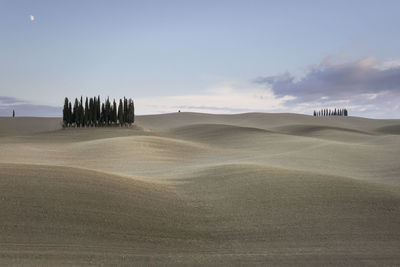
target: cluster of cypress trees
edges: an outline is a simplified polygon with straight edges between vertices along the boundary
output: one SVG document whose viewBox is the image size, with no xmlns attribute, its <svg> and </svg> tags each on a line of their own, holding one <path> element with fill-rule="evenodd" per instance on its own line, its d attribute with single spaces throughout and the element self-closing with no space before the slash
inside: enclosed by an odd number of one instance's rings
<svg viewBox="0 0 400 267">
<path fill-rule="evenodd" d="M 81 95 L 80 101 L 76 97 L 73 106 L 67 97 L 65 98 L 63 112 L 63 123 L 64 127 L 100 127 L 105 126 L 120 125 L 120 126 L 133 124 L 135 119 L 134 103 L 132 99 L 128 99 L 124 98 L 119 100 L 118 108 L 115 99 L 111 103 L 108 97 L 104 102 L 100 102 L 100 96 L 88 99 L 88 96 L 84 103 Z"/>
<path fill-rule="evenodd" d="M 322 109 L 319 111 L 315 111 L 314 109 L 313 116 L 348 116 L 348 112 L 347 109 L 337 109 L 335 108 L 334 110 L 328 109 Z"/>
</svg>

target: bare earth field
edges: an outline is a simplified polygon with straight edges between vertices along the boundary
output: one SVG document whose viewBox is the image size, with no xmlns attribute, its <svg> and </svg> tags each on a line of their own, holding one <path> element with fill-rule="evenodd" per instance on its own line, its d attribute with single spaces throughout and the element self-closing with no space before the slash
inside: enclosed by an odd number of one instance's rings
<svg viewBox="0 0 400 267">
<path fill-rule="evenodd" d="M 61 120 L 46 118 L 0 118 L 0 265 L 82 266 L 117 265 L 219 266 L 223 265 L 324 266 L 400 266 L 400 120 L 379 120 L 351 117 L 315 117 L 293 114 L 268 114 L 254 113 L 234 115 L 217 115 L 193 113 L 175 113 L 162 115 L 138 116 L 132 128 L 101 128 L 61 129 Z"/>
</svg>

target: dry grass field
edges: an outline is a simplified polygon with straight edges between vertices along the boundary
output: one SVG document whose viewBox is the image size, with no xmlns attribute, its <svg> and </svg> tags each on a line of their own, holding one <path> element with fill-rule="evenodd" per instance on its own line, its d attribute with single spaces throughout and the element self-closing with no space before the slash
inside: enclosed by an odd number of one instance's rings
<svg viewBox="0 0 400 267">
<path fill-rule="evenodd" d="M 240 265 L 307 266 L 400 266 L 400 120 L 379 120 L 351 117 L 316 117 L 292 114 L 267 114 L 255 113 L 232 115 L 218 115 L 194 113 L 175 113 L 160 115 L 138 116 L 132 128 L 103 128 L 61 129 L 61 119 L 39 118 L 0 118 L 0 265 L 67 266 L 132 265 L 203 266 Z"/>
</svg>

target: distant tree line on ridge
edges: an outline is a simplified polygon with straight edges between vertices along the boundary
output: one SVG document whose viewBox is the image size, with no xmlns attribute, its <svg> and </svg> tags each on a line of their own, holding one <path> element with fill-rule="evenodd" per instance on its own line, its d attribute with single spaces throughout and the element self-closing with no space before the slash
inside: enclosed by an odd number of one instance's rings
<svg viewBox="0 0 400 267">
<path fill-rule="evenodd" d="M 337 109 L 335 108 L 334 110 L 328 109 L 322 109 L 319 111 L 315 111 L 314 109 L 313 116 L 348 116 L 348 112 L 347 109 Z"/>
<path fill-rule="evenodd" d="M 134 100 L 125 98 L 119 100 L 118 107 L 115 98 L 111 104 L 109 97 L 103 102 L 100 101 L 100 96 L 88 99 L 86 96 L 85 104 L 81 95 L 80 101 L 76 97 L 73 105 L 66 96 L 63 109 L 63 127 L 100 127 L 117 125 L 122 126 L 128 126 L 134 123 L 135 119 Z"/>
</svg>

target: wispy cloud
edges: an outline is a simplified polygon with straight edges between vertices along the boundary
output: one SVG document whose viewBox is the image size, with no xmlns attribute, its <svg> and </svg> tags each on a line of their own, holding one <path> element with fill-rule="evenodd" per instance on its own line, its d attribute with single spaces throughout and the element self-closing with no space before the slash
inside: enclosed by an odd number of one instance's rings
<svg viewBox="0 0 400 267">
<path fill-rule="evenodd" d="M 239 86 L 234 83 L 216 86 L 199 94 L 195 94 L 175 96 L 164 96 L 135 99 L 138 113 L 143 114 L 174 112 L 179 110 L 186 111 L 216 113 L 269 112 L 290 112 L 312 114 L 312 110 L 322 108 L 346 107 L 350 110 L 350 114 L 354 115 L 380 118 L 400 116 L 399 100 L 400 96 L 400 61 L 395 60 L 382 62 L 369 58 L 361 59 L 356 61 L 340 63 L 338 58 L 330 57 L 310 68 L 303 77 L 296 77 L 290 73 L 284 73 L 279 75 L 259 77 L 254 82 Z"/>
<path fill-rule="evenodd" d="M 263 84 L 274 92 L 277 97 L 289 95 L 295 98 L 287 106 L 292 110 L 302 110 L 306 113 L 305 107 L 314 108 L 332 106 L 341 106 L 352 107 L 359 115 L 363 115 L 381 117 L 386 115 L 391 116 L 399 116 L 400 111 L 396 107 L 395 100 L 400 98 L 400 61 L 393 60 L 393 61 L 382 62 L 369 58 L 343 63 L 335 63 L 329 58 L 324 60 L 319 64 L 312 67 L 306 75 L 300 78 L 296 78 L 292 74 L 288 73 L 272 76 L 259 77 L 254 81 L 258 84 Z"/>
<path fill-rule="evenodd" d="M 27 101 L 13 97 L 4 96 L 0 96 L 0 116 L 11 116 L 14 109 L 17 116 L 26 116 L 49 117 L 61 117 L 62 115 L 61 111 L 62 111 L 61 107 L 56 107 L 45 105 L 39 105 L 27 102 Z"/>
<path fill-rule="evenodd" d="M 25 101 L 14 97 L 2 96 L 0 96 L 0 106 L 14 105 L 26 103 Z"/>
<path fill-rule="evenodd" d="M 312 114 L 313 109 L 343 107 L 348 109 L 351 115 L 381 118 L 400 117 L 400 61 L 395 60 L 382 62 L 368 58 L 351 62 L 339 63 L 333 58 L 327 58 L 320 63 L 311 67 L 307 73 L 301 77 L 296 77 L 290 73 L 286 73 L 278 75 L 260 77 L 251 82 L 243 83 L 229 82 L 215 85 L 197 94 L 191 94 L 167 96 L 143 97 L 135 98 L 136 114 L 151 114 L 184 111 L 227 114 L 249 112 L 290 112 Z M 55 116 L 60 117 L 62 108 L 43 105 L 38 105 L 13 97 L 0 96 L 0 116 L 10 116 L 14 108 L 18 116 Z"/>
<path fill-rule="evenodd" d="M 136 106 L 139 114 L 144 114 L 174 112 L 180 110 L 194 112 L 219 113 L 237 113 L 255 111 L 271 111 L 283 109 L 285 102 L 294 98 L 287 96 L 276 97 L 272 91 L 256 85 L 250 84 L 246 86 L 228 85 L 217 86 L 207 90 L 200 94 L 192 94 L 176 96 L 166 96 L 142 98 L 136 99 Z"/>
</svg>

